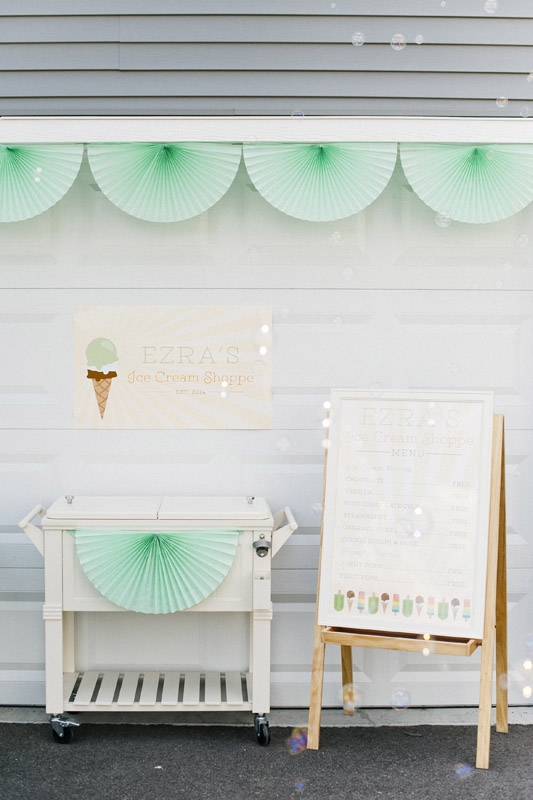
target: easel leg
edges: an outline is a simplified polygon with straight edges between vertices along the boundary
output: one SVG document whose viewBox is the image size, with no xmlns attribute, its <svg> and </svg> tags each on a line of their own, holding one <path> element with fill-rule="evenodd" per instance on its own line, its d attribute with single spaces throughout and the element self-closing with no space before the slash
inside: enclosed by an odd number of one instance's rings
<svg viewBox="0 0 533 800">
<path fill-rule="evenodd" d="M 351 646 L 345 645 L 341 645 L 342 690 L 343 704 L 343 710 L 345 715 L 354 715 L 354 699 L 353 676 L 352 651 Z"/>
<path fill-rule="evenodd" d="M 325 645 L 322 641 L 321 633 L 323 628 L 315 624 L 312 671 L 311 682 L 311 690 L 308 729 L 307 749 L 318 750 L 320 737 L 320 727 L 322 704 L 323 684 L 325 649 Z"/>
<path fill-rule="evenodd" d="M 481 665 L 480 696 L 478 722 L 478 733 L 477 744 L 476 767 L 482 769 L 488 769 L 489 765 L 491 725 L 492 697 L 493 664 L 494 656 L 494 628 L 491 633 L 483 639 Z"/>
<path fill-rule="evenodd" d="M 498 552 L 497 584 L 496 593 L 496 678 L 497 682 L 496 697 L 496 731 L 508 733 L 508 698 L 507 683 L 508 665 L 507 642 L 507 598 L 506 545 L 506 513 L 505 490 L 505 464 L 503 432 L 502 430 L 502 460 L 500 506 Z"/>
</svg>

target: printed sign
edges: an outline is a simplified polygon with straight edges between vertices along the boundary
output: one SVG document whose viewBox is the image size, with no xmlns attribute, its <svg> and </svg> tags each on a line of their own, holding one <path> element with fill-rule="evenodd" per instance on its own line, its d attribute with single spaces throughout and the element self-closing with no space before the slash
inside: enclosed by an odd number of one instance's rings
<svg viewBox="0 0 533 800">
<path fill-rule="evenodd" d="M 182 307 L 158 306 L 154 307 L 80 307 L 75 309 L 75 424 L 77 428 L 114 429 L 265 429 L 271 427 L 271 310 L 264 307 Z"/>
<path fill-rule="evenodd" d="M 319 594 L 319 624 L 346 628 L 478 638 L 482 638 L 486 574 L 492 428 L 492 393 L 452 392 L 383 392 L 377 394 L 333 389 L 323 528 L 321 579 Z"/>
</svg>

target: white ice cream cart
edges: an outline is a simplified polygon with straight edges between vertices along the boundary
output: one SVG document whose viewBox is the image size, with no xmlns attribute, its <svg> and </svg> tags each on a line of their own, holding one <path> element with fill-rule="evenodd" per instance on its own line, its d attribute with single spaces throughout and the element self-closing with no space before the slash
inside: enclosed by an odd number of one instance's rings
<svg viewBox="0 0 533 800">
<path fill-rule="evenodd" d="M 78 723 L 63 714 L 67 712 L 97 711 L 252 711 L 258 743 L 268 744 L 270 737 L 267 715 L 270 709 L 271 560 L 298 526 L 288 506 L 273 515 L 265 499 L 249 497 L 99 497 L 69 496 L 57 500 L 47 510 L 38 505 L 19 524 L 45 558 L 45 591 L 46 707 L 56 742 L 68 744 Z M 88 669 L 78 670 L 75 632 L 78 612 L 121 612 L 127 609 L 148 614 L 171 613 L 177 636 L 187 610 L 210 613 L 250 612 L 250 658 L 248 671 L 222 671 L 181 670 L 178 664 L 171 670 L 108 670 L 95 663 Z M 36 516 L 42 517 L 42 530 L 31 523 Z"/>
</svg>

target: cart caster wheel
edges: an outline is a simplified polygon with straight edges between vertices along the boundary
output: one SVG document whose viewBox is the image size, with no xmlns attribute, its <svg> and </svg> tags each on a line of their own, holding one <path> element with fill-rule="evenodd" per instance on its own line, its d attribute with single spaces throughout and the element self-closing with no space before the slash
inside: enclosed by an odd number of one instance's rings
<svg viewBox="0 0 533 800">
<path fill-rule="evenodd" d="M 73 739 L 73 730 L 71 726 L 67 727 L 63 727 L 60 735 L 56 730 L 52 729 L 52 734 L 55 742 L 59 744 L 70 744 Z"/>
<path fill-rule="evenodd" d="M 270 730 L 268 722 L 262 722 L 257 725 L 256 731 L 256 735 L 259 745 L 263 746 L 267 746 L 270 742 Z"/>
</svg>

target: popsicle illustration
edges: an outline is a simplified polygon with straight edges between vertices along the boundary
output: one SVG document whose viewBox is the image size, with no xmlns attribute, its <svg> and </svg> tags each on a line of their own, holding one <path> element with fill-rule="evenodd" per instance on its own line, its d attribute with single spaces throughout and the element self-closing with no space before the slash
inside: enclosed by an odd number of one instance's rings
<svg viewBox="0 0 533 800">
<path fill-rule="evenodd" d="M 386 613 L 387 608 L 390 600 L 390 598 L 389 594 L 385 592 L 381 594 L 381 604 L 383 613 Z"/>
<path fill-rule="evenodd" d="M 357 606 L 359 612 L 361 613 L 364 611 L 365 605 L 365 592 L 363 591 L 359 591 L 358 595 L 358 599 Z"/>
<path fill-rule="evenodd" d="M 453 619 L 455 620 L 460 606 L 460 602 L 458 598 L 453 598 L 450 603 L 452 610 L 453 615 Z"/>
<path fill-rule="evenodd" d="M 428 597 L 427 608 L 427 615 L 431 618 L 435 613 L 435 598 L 433 597 Z"/>
<path fill-rule="evenodd" d="M 415 598 L 415 602 L 417 610 L 417 615 L 420 616 L 424 603 L 424 598 L 420 595 Z"/>
<path fill-rule="evenodd" d="M 355 594 L 353 590 L 348 590 L 346 594 L 347 601 L 348 605 L 348 610 L 351 611 L 352 606 L 354 602 L 355 596 Z"/>
<path fill-rule="evenodd" d="M 465 621 L 469 620 L 471 615 L 471 603 L 470 599 L 465 599 L 464 602 L 463 612 L 462 616 Z"/>
<path fill-rule="evenodd" d="M 403 616 L 408 617 L 412 616 L 413 610 L 413 601 L 408 595 L 403 601 L 402 606 L 402 610 Z"/>
<path fill-rule="evenodd" d="M 438 615 L 439 619 L 443 620 L 447 619 L 449 610 L 449 605 L 443 597 L 443 600 L 439 602 L 438 607 Z"/>
<path fill-rule="evenodd" d="M 334 609 L 339 612 L 343 611 L 344 605 L 344 595 L 341 591 L 340 588 L 337 593 L 334 596 Z"/>
<path fill-rule="evenodd" d="M 400 598 L 399 594 L 393 594 L 392 613 L 396 615 L 400 612 Z"/>
<path fill-rule="evenodd" d="M 118 358 L 116 347 L 111 340 L 104 338 L 96 338 L 89 343 L 86 349 L 87 367 L 87 379 L 92 380 L 95 395 L 101 419 L 103 420 L 110 390 L 113 379 L 117 377 L 117 372 L 116 370 Z"/>
<path fill-rule="evenodd" d="M 370 598 L 369 596 L 368 603 L 368 607 L 369 613 L 374 614 L 378 613 L 379 607 L 379 599 L 374 592 Z"/>
</svg>

